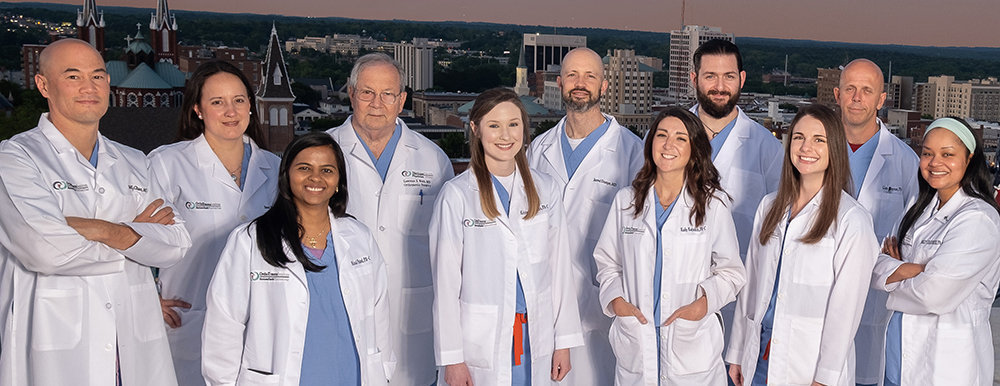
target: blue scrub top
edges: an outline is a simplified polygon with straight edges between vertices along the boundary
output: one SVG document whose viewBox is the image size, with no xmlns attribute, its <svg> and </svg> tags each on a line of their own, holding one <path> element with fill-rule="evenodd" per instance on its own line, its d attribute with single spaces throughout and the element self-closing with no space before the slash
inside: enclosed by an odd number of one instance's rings
<svg viewBox="0 0 1000 386">
<path fill-rule="evenodd" d="M 243 158 L 241 162 L 241 171 L 239 185 L 240 190 L 242 190 L 245 184 L 248 169 L 249 165 L 249 161 L 251 156 L 252 149 L 249 142 L 245 142 L 244 147 Z"/>
<path fill-rule="evenodd" d="M 561 137 L 561 147 L 568 178 L 572 178 L 575 172 L 586 156 L 604 133 L 606 133 L 611 123 L 610 119 L 606 119 L 604 123 L 585 137 L 581 143 L 574 149 L 570 145 L 568 136 L 565 131 Z"/>
<path fill-rule="evenodd" d="M 329 384 L 334 381 L 339 385 L 361 385 L 361 377 L 360 360 L 341 289 L 341 285 L 332 234 L 328 234 L 326 247 L 319 259 L 310 258 L 314 263 L 327 267 L 319 272 L 305 272 L 309 291 L 309 308 L 303 352 L 300 383 L 304 385 L 314 385 Z"/>
<path fill-rule="evenodd" d="M 655 199 L 654 205 L 655 211 L 657 231 L 656 232 L 656 245 L 653 284 L 654 314 L 654 319 L 657 342 L 658 370 L 659 374 L 662 370 L 659 366 L 662 362 L 659 357 L 661 340 L 660 335 L 660 330 L 664 322 L 662 314 L 660 301 L 662 288 L 663 245 L 662 228 L 676 204 L 677 198 L 665 209 L 660 204 L 660 199 L 654 187 L 653 192 Z"/>
<path fill-rule="evenodd" d="M 388 171 L 388 169 L 401 136 L 401 127 L 397 124 L 393 133 L 379 157 L 376 157 L 369 147 L 356 131 L 355 132 L 360 142 L 370 157 L 383 182 L 385 181 Z"/>
<path fill-rule="evenodd" d="M 531 384 L 530 367 L 531 358 L 528 328 L 527 322 L 522 328 L 522 338 L 524 351 L 521 360 L 521 365 L 514 366 L 515 360 L 514 356 L 517 349 L 512 346 L 512 386 L 518 386 L 522 385 L 527 386 Z M 497 192 L 506 215 L 509 215 L 510 197 L 509 193 L 496 177 L 491 174 L 493 185 Z M 516 282 L 516 299 L 515 312 L 521 314 L 527 314 L 526 302 L 522 285 L 519 273 Z"/>
<path fill-rule="evenodd" d="M 99 140 L 95 142 L 94 148 L 93 148 L 91 157 L 88 160 L 91 165 L 96 168 L 97 166 L 98 158 L 99 144 Z"/>
<path fill-rule="evenodd" d="M 854 197 L 857 197 L 861 189 L 862 184 L 869 168 L 879 141 L 879 134 L 877 133 L 854 152 L 848 146 L 849 159 L 849 163 L 854 186 Z"/>
<path fill-rule="evenodd" d="M 785 224 L 782 237 L 779 258 L 775 275 L 774 283 L 768 307 L 762 319 L 761 326 L 760 349 L 754 376 L 751 383 L 752 386 L 766 386 L 767 373 L 769 365 L 769 361 L 763 359 L 764 352 L 768 350 L 772 335 L 775 310 L 777 299 L 779 281 L 784 249 L 784 243 L 788 236 L 788 226 L 791 220 L 791 216 L 789 212 L 788 220 Z"/>
<path fill-rule="evenodd" d="M 711 158 L 714 161 L 716 157 L 719 153 L 721 148 L 725 142 L 735 126 L 738 119 L 738 117 L 731 121 L 717 134 L 712 138 L 710 138 L 710 144 L 712 149 Z M 696 115 L 701 116 L 696 108 Z"/>
</svg>

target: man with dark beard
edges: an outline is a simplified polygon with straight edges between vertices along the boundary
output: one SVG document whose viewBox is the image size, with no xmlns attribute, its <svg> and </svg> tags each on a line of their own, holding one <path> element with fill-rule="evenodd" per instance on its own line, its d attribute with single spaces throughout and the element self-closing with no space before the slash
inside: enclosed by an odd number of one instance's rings
<svg viewBox="0 0 1000 386">
<path fill-rule="evenodd" d="M 695 71 L 690 73 L 691 82 L 695 86 L 698 103 L 690 110 L 699 116 L 711 141 L 713 162 L 720 174 L 721 183 L 724 189 L 732 198 L 731 210 L 734 220 L 739 241 L 741 258 L 745 261 L 747 249 L 752 231 L 755 212 L 762 198 L 767 194 L 776 191 L 781 172 L 783 151 L 781 143 L 770 132 L 747 116 L 737 105 L 746 76 L 738 47 L 729 41 L 714 39 L 704 43 L 694 52 L 693 61 Z M 730 331 L 735 303 L 731 303 L 721 309 L 726 332 Z"/>
<path fill-rule="evenodd" d="M 763 196 L 776 190 L 782 163 L 782 145 L 770 132 L 747 116 L 737 105 L 746 76 L 738 47 L 731 42 L 716 39 L 707 41 L 698 48 L 693 56 L 694 72 L 690 72 L 691 82 L 695 86 L 698 103 L 690 110 L 699 116 L 711 141 L 713 163 L 720 172 L 723 189 L 733 198 L 732 210 L 740 245 L 741 257 L 745 258 L 756 209 Z"/>
<path fill-rule="evenodd" d="M 572 370 L 561 383 L 568 385 L 610 385 L 614 383 L 615 359 L 608 338 L 611 319 L 604 314 L 598 298 L 599 287 L 595 280 L 596 270 L 593 252 L 616 192 L 629 185 L 643 163 L 642 142 L 638 137 L 622 126 L 611 116 L 600 113 L 599 103 L 601 96 L 607 89 L 602 58 L 595 52 L 587 48 L 577 48 L 567 53 L 563 60 L 558 81 L 567 114 L 556 126 L 533 140 L 528 154 L 531 168 L 548 174 L 561 184 L 573 267 L 573 284 L 576 289 L 586 345 L 571 349 Z"/>
</svg>

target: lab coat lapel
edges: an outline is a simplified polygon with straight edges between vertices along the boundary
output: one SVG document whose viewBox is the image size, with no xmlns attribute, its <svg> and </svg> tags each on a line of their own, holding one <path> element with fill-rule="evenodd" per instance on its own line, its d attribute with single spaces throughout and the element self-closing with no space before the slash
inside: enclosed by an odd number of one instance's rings
<svg viewBox="0 0 1000 386">
<path fill-rule="evenodd" d="M 598 139 L 591 150 L 583 160 L 577 169 L 575 175 L 588 175 L 593 170 L 601 167 L 605 159 L 615 160 L 614 154 L 617 150 L 615 145 L 618 141 L 619 132 L 617 123 L 612 117 L 604 116 L 611 121 L 610 125 L 604 135 Z M 587 181 L 577 178 L 578 184 Z M 604 154 L 608 154 L 607 158 Z"/>
<path fill-rule="evenodd" d="M 879 136 L 879 142 L 875 152 L 875 156 L 873 156 L 862 183 L 862 189 L 859 193 L 857 200 L 867 207 L 871 207 L 876 202 L 877 194 L 881 187 L 877 182 L 880 178 L 879 174 L 882 172 L 882 168 L 888 158 L 892 156 L 893 152 L 891 138 L 887 138 L 890 134 L 884 128 L 880 128 L 879 132 L 875 134 Z M 879 121 L 880 126 L 883 124 Z"/>
<path fill-rule="evenodd" d="M 220 160 L 215 154 L 203 134 L 194 140 L 195 151 L 199 167 L 206 171 L 214 179 L 221 183 L 229 189 L 238 191 L 239 189 L 235 182 Z"/>
<path fill-rule="evenodd" d="M 541 151 L 545 160 L 549 163 L 551 170 L 556 171 L 552 176 L 559 179 L 560 184 L 565 185 L 569 180 L 562 151 L 561 139 L 565 134 L 565 127 L 566 119 L 565 117 L 551 130 L 555 130 L 555 137 L 552 141 L 542 144 Z"/>
<path fill-rule="evenodd" d="M 419 147 L 418 144 L 413 137 L 416 133 L 408 131 L 405 123 L 398 121 L 401 131 L 401 135 L 390 163 L 386 180 L 387 182 L 391 179 L 388 176 L 393 175 L 399 175 L 402 170 L 407 166 L 413 167 L 411 160 Z"/>
<path fill-rule="evenodd" d="M 255 143 L 251 142 L 251 157 L 248 163 L 248 167 L 246 179 L 244 182 L 243 193 L 241 199 L 241 208 L 245 206 L 254 196 L 263 185 L 267 178 L 267 171 L 271 169 L 271 166 L 265 162 L 262 162 L 263 158 L 262 151 Z M 266 205 L 270 207 L 271 202 Z"/>
<path fill-rule="evenodd" d="M 746 168 L 746 166 L 740 167 L 738 157 L 745 152 L 741 150 L 744 143 L 749 140 L 750 134 L 748 122 L 749 118 L 740 110 L 732 131 L 721 148 L 713 163 L 722 174 L 726 174 L 728 169 L 733 167 Z"/>
</svg>

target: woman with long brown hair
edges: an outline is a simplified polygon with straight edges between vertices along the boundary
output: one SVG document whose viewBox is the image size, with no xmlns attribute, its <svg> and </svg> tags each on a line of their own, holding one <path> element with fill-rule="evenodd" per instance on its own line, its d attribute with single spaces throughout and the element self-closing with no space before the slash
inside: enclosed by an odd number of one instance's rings
<svg viewBox="0 0 1000 386">
<path fill-rule="evenodd" d="M 527 115 L 518 96 L 510 90 L 497 88 L 478 95 L 470 112 L 471 137 L 470 146 L 472 155 L 469 169 L 442 186 L 430 223 L 431 255 L 435 294 L 433 310 L 436 360 L 441 369 L 438 383 L 454 386 L 527 385 L 547 385 L 563 379 L 570 370 L 569 348 L 582 345 L 583 338 L 575 294 L 570 284 L 570 268 L 560 191 L 549 176 L 529 170 L 525 150 L 529 136 Z"/>
<path fill-rule="evenodd" d="M 723 340 L 722 320 L 718 313 L 721 307 L 735 300 L 746 279 L 739 252 L 739 245 L 728 197 L 721 189 L 718 172 L 711 161 L 711 145 L 700 120 L 690 111 L 670 107 L 657 116 L 645 141 L 644 152 L 645 163 L 630 187 L 618 192 L 594 252 L 600 286 L 600 298 L 605 314 L 614 318 L 610 330 L 609 339 L 617 360 L 615 379 L 616 385 L 726 385 L 725 367 L 722 360 Z"/>
<path fill-rule="evenodd" d="M 879 246 L 872 232 L 872 217 L 850 194 L 852 188 L 844 128 L 838 115 L 823 105 L 810 105 L 800 109 L 792 122 L 778 192 L 764 197 L 756 213 L 752 240 L 746 260 L 748 284 L 737 300 L 733 326 L 725 359 L 730 365 L 730 377 L 736 385 L 794 384 L 832 385 L 854 385 L 854 336 L 859 324 Z"/>
</svg>

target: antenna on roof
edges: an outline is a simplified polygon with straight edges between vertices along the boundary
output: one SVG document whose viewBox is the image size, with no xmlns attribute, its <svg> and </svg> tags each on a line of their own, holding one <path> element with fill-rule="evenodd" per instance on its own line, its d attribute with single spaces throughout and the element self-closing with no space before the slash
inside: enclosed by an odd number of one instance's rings
<svg viewBox="0 0 1000 386">
<path fill-rule="evenodd" d="M 685 18 L 686 4 L 686 0 L 682 0 L 681 20 L 681 24 L 680 29 L 683 30 L 685 25 Z"/>
</svg>

